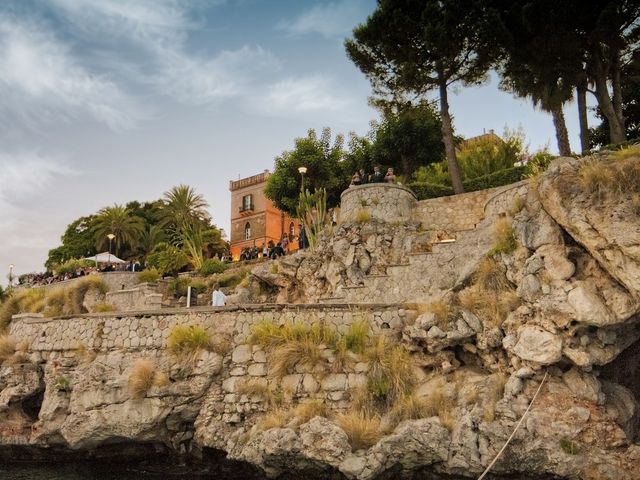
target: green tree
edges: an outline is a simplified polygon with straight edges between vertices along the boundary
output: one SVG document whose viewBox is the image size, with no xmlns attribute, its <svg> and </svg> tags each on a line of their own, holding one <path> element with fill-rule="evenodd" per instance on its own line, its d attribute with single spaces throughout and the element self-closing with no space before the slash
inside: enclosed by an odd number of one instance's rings
<svg viewBox="0 0 640 480">
<path fill-rule="evenodd" d="M 483 2 L 470 0 L 379 0 L 376 10 L 369 16 L 366 23 L 355 27 L 352 38 L 345 43 L 348 56 L 371 81 L 375 95 L 395 99 L 410 96 L 421 98 L 434 88 L 439 94 L 443 141 L 453 186 L 457 194 L 463 191 L 462 181 L 456 158 L 452 121 L 449 110 L 448 89 L 454 83 L 473 84 L 482 82 L 492 61 L 492 39 L 496 32 L 491 12 L 483 6 Z"/>
<path fill-rule="evenodd" d="M 182 184 L 173 187 L 168 191 L 164 193 L 163 200 L 163 205 L 161 210 L 162 224 L 178 235 L 183 228 L 191 228 L 198 224 L 204 224 L 209 225 L 211 221 L 211 217 L 206 210 L 209 206 L 203 196 L 195 192 L 195 189 L 187 185 Z"/>
<path fill-rule="evenodd" d="M 373 133 L 374 139 L 372 151 L 375 162 L 395 169 L 397 173 L 404 175 L 405 179 L 409 179 L 415 170 L 421 166 L 439 162 L 444 156 L 444 145 L 442 141 L 442 124 L 436 112 L 426 101 L 415 105 L 407 105 L 398 111 L 388 110 L 383 114 L 382 121 L 374 127 Z"/>
<path fill-rule="evenodd" d="M 142 234 L 144 226 L 143 220 L 139 217 L 132 215 L 131 211 L 122 205 L 114 204 L 114 206 L 101 209 L 98 213 L 93 230 L 96 245 L 98 249 L 104 249 L 109 247 L 109 240 L 107 236 L 112 233 L 115 236 L 113 240 L 114 254 L 119 255 L 122 247 L 126 245 L 136 245 Z"/>
<path fill-rule="evenodd" d="M 276 157 L 274 172 L 269 176 L 265 190 L 266 196 L 273 201 L 276 207 L 295 217 L 301 189 L 301 175 L 298 170 L 301 167 L 306 167 L 307 171 L 304 176 L 304 189 L 314 190 L 324 188 L 327 193 L 327 205 L 330 209 L 339 203 L 341 193 L 349 184 L 350 173 L 345 169 L 349 166 L 344 162 L 343 136 L 338 134 L 332 144 L 331 139 L 331 132 L 330 128 L 324 128 L 319 138 L 314 129 L 309 129 L 307 137 L 295 138 L 293 150 L 283 152 L 280 156 Z"/>
<path fill-rule="evenodd" d="M 45 263 L 46 268 L 50 268 L 54 265 L 62 263 L 66 260 L 73 258 L 81 258 L 96 254 L 96 245 L 94 233 L 94 229 L 97 217 L 94 215 L 89 215 L 78 218 L 68 225 L 60 240 L 62 244 L 58 247 L 49 250 L 48 257 Z"/>
</svg>

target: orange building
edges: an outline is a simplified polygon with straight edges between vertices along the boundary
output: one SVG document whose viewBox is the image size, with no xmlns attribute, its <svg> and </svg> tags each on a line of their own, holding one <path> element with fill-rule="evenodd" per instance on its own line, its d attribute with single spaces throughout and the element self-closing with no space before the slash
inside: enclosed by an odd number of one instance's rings
<svg viewBox="0 0 640 480">
<path fill-rule="evenodd" d="M 298 226 L 299 222 L 274 206 L 272 201 L 265 197 L 264 190 L 270 172 L 266 170 L 262 173 L 235 181 L 230 181 L 231 201 L 231 223 L 230 236 L 231 254 L 234 260 L 238 259 L 243 249 L 256 247 L 261 249 L 271 241 L 275 244 L 281 241 L 284 235 L 288 235 L 290 240 L 289 251 L 297 249 Z"/>
</svg>

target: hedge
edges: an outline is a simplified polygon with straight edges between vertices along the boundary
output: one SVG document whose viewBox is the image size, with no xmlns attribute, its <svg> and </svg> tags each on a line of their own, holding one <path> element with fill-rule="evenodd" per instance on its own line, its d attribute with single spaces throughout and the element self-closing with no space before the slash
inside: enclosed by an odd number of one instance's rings
<svg viewBox="0 0 640 480">
<path fill-rule="evenodd" d="M 463 185 L 465 192 L 472 192 L 506 185 L 520 181 L 527 173 L 527 166 L 516 166 L 479 177 L 463 181 Z M 444 185 L 422 182 L 415 182 L 407 185 L 416 195 L 419 200 L 454 195 L 452 187 Z"/>
</svg>

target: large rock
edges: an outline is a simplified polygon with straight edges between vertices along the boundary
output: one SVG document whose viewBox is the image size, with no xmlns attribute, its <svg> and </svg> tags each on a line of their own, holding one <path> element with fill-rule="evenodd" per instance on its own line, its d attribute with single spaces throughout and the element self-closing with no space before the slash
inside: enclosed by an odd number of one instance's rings
<svg viewBox="0 0 640 480">
<path fill-rule="evenodd" d="M 517 342 L 513 348 L 513 352 L 522 359 L 546 365 L 552 364 L 560 360 L 562 353 L 562 338 L 538 326 L 532 325 L 527 325 L 519 328 Z"/>
<path fill-rule="evenodd" d="M 545 175 L 541 176 L 539 184 L 540 199 L 546 211 L 578 242 L 586 248 L 608 273 L 626 287 L 636 298 L 640 298 L 640 223 L 631 210 L 632 201 L 630 193 L 622 192 L 617 197 L 595 202 L 592 195 L 577 187 L 566 187 L 576 182 L 585 160 L 563 158 L 553 162 Z"/>
</svg>

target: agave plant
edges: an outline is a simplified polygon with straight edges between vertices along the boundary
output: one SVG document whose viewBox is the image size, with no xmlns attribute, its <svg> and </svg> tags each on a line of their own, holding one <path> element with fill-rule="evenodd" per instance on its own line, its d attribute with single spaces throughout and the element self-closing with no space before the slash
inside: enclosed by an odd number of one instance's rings
<svg viewBox="0 0 640 480">
<path fill-rule="evenodd" d="M 298 209 L 297 214 L 303 225 L 309 243 L 309 247 L 313 250 L 317 244 L 318 236 L 324 227 L 326 218 L 327 211 L 326 206 L 327 194 L 325 188 L 315 189 L 313 194 L 308 190 L 301 191 L 299 197 Z"/>
</svg>

